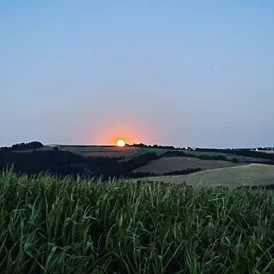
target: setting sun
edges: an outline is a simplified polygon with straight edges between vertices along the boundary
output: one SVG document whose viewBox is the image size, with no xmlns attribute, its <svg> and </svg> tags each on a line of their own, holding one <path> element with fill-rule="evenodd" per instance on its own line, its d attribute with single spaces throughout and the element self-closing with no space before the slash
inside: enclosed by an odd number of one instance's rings
<svg viewBox="0 0 274 274">
<path fill-rule="evenodd" d="M 121 139 L 117 141 L 117 146 L 120 147 L 124 147 L 125 145 L 125 144 L 124 140 L 121 140 Z"/>
</svg>

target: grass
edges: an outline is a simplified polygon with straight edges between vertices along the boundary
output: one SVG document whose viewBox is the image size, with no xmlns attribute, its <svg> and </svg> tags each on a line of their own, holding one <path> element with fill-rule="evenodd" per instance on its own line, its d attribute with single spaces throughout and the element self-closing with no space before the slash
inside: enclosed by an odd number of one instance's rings
<svg viewBox="0 0 274 274">
<path fill-rule="evenodd" d="M 139 156 L 146 153 L 156 153 L 157 155 L 158 156 L 168 151 L 172 151 L 170 149 L 156 148 L 148 148 L 150 147 L 146 148 L 136 147 L 136 152 L 129 157 L 129 159 L 131 159 L 137 156 Z"/>
<path fill-rule="evenodd" d="M 220 185 L 229 186 L 252 185 L 263 185 L 274 184 L 274 165 L 260 164 L 247 164 L 249 165 L 244 165 L 232 167 L 212 169 L 198 172 L 191 174 L 185 175 L 163 176 L 147 177 L 142 180 L 147 180 L 157 182 L 172 183 L 176 184 L 185 183 L 189 185 L 196 185 L 213 186 Z"/>
<path fill-rule="evenodd" d="M 152 148 L 146 147 L 148 148 L 142 148 L 138 147 L 136 153 L 132 156 L 134 157 L 145 153 L 154 152 L 158 155 L 160 155 L 164 153 L 170 151 L 174 151 L 171 149 L 160 148 L 156 148 L 150 147 Z M 216 152 L 212 152 L 196 151 L 179 149 L 175 151 L 181 151 L 187 154 L 189 154 L 199 156 L 203 155 L 214 156 L 222 155 L 225 156 L 231 156 L 231 154 L 228 154 Z"/>
<path fill-rule="evenodd" d="M 62 180 L 54 177 L 38 175 L 34 177 L 23 176 L 19 177 L 10 171 L 4 171 L 0 178 L 0 273 L 122 273 L 198 273 L 270 273 L 274 258 L 274 218 L 273 211 L 274 193 L 263 189 L 259 190 L 190 187 L 182 185 L 166 186 L 162 184 L 132 183 L 120 180 L 115 180 L 104 184 L 99 181 L 83 180 L 79 178 L 75 181 L 68 177 Z"/>
<path fill-rule="evenodd" d="M 209 169 L 211 169 L 227 167 L 239 166 L 239 164 L 232 163 L 232 162 L 217 160 L 202 160 L 198 158 L 188 157 L 165 157 L 158 159 L 150 162 L 146 165 L 134 170 L 133 172 L 149 172 L 157 174 L 161 174 L 176 171 L 189 169 L 200 168 L 204 170 Z"/>
<path fill-rule="evenodd" d="M 259 151 L 262 152 L 270 154 L 273 154 L 274 152 L 273 150 L 262 150 L 264 151 Z"/>
<path fill-rule="evenodd" d="M 220 155 L 225 156 L 231 156 L 231 154 L 224 153 L 218 152 L 212 152 L 204 151 L 188 150 L 181 150 L 187 154 L 190 154 L 198 156 L 206 155 L 211 156 L 216 156 Z"/>
<path fill-rule="evenodd" d="M 60 146 L 60 150 L 65 151 L 67 151 L 80 155 L 84 157 L 96 157 L 100 156 L 101 157 L 107 157 L 105 156 L 112 157 L 120 157 L 124 156 L 127 158 L 129 158 L 136 153 L 136 148 L 132 147 L 127 147 L 107 146 Z"/>
</svg>

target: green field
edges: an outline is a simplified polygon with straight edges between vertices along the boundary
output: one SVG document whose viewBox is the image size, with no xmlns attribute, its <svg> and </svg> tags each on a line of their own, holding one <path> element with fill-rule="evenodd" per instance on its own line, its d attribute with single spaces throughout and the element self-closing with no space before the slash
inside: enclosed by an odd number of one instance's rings
<svg viewBox="0 0 274 274">
<path fill-rule="evenodd" d="M 274 193 L 266 190 L 207 188 L 195 188 L 179 185 L 167 187 L 161 184 L 137 183 L 114 180 L 108 183 L 68 178 L 61 180 L 50 176 L 20 177 L 9 171 L 0 174 L 0 273 L 20 274 L 25 273 L 157 273 L 221 273 L 273 273 L 274 249 L 274 217 L 273 213 Z"/>
<path fill-rule="evenodd" d="M 158 156 L 168 151 L 170 151 L 170 149 L 156 148 L 143 148 L 137 147 L 136 150 L 136 152 L 130 156 L 130 160 L 131 159 L 137 156 L 147 153 L 156 153 Z"/>
<path fill-rule="evenodd" d="M 185 183 L 189 185 L 196 185 L 213 186 L 220 185 L 229 186 L 252 185 L 265 185 L 274 184 L 274 165 L 260 164 L 251 164 L 247 165 L 242 165 L 233 167 L 221 168 L 212 169 L 198 172 L 192 174 L 184 175 L 162 176 L 157 176 L 140 179 L 134 179 L 134 181 L 141 180 L 147 180 L 151 181 L 168 183 L 172 183 L 176 184 Z"/>
<path fill-rule="evenodd" d="M 202 160 L 198 158 L 190 157 L 164 157 L 154 160 L 150 161 L 149 163 L 141 167 L 134 170 L 132 171 L 135 172 L 150 172 L 156 174 L 162 174 L 171 172 L 176 171 L 191 169 L 195 169 L 199 168 L 203 170 L 219 168 L 239 166 L 244 164 L 238 164 L 227 161 L 215 160 Z"/>
<path fill-rule="evenodd" d="M 171 151 L 175 151 L 171 149 L 159 148 L 142 148 L 138 147 L 136 153 L 133 155 L 131 156 L 133 157 L 146 153 L 153 152 L 157 154 L 158 155 L 160 155 L 166 152 Z M 222 155 L 225 156 L 231 156 L 231 154 L 228 154 L 216 152 L 209 152 L 190 150 L 176 149 L 176 151 L 181 151 L 187 154 L 189 154 L 199 156 L 203 155 L 214 156 Z"/>
<path fill-rule="evenodd" d="M 136 152 L 136 148 L 132 147 L 127 147 L 107 146 L 59 146 L 61 151 L 67 151 L 86 157 L 99 157 L 97 156 L 104 157 L 124 157 L 128 158 L 135 154 Z"/>
</svg>

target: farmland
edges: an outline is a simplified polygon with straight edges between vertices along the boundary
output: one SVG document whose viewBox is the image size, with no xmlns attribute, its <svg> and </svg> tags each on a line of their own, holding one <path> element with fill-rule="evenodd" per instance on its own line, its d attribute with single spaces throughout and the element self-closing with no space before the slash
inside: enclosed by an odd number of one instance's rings
<svg viewBox="0 0 274 274">
<path fill-rule="evenodd" d="M 162 176 L 158 176 L 146 178 L 143 179 L 146 180 L 157 182 L 172 183 L 176 184 L 185 183 L 188 185 L 193 185 L 214 186 L 218 185 L 229 186 L 254 185 L 268 185 L 274 183 L 274 165 L 260 164 L 250 164 L 248 165 L 244 165 L 232 167 L 212 169 L 203 171 L 187 175 Z"/>
<path fill-rule="evenodd" d="M 151 184 L 146 183 L 136 184 L 120 180 L 113 180 L 103 184 L 98 181 L 68 178 L 61 180 L 55 177 L 41 175 L 33 177 L 23 176 L 19 177 L 12 172 L 6 171 L 0 175 L 0 223 L 1 227 L 0 238 L 0 273 L 147 273 L 221 273 L 272 273 L 272 264 L 274 256 L 273 242 L 274 236 L 274 218 L 273 213 L 274 193 L 266 190 L 256 190 L 191 187 L 182 185 L 168 186 L 159 183 Z"/>
<path fill-rule="evenodd" d="M 84 157 L 123 157 L 123 156 L 128 158 L 136 153 L 136 148 L 128 146 L 124 147 L 110 146 L 58 146 L 61 151 L 67 151 L 80 155 Z"/>
<path fill-rule="evenodd" d="M 234 163 L 226 161 L 216 160 L 202 160 L 198 158 L 188 157 L 164 157 L 159 159 L 150 162 L 146 165 L 134 170 L 133 172 L 151 172 L 157 174 L 162 174 L 179 170 L 194 169 L 195 169 L 199 168 L 204 170 L 209 169 L 221 168 L 226 167 L 238 166 L 239 164 Z"/>
</svg>

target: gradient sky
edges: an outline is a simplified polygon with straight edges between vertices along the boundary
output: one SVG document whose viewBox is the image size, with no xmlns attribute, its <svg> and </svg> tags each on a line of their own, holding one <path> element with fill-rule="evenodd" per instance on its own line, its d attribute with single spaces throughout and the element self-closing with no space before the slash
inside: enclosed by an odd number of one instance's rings
<svg viewBox="0 0 274 274">
<path fill-rule="evenodd" d="M 15 143 L 38 140 L 46 144 L 112 144 L 118 138 L 124 138 L 129 143 L 138 143 L 203 147 L 235 147 L 274 146 L 274 0 L 112 0 L 107 1 L 95 0 L 50 0 L 44 1 L 10 0 L 0 1 L 0 146 L 11 145 Z"/>
</svg>

